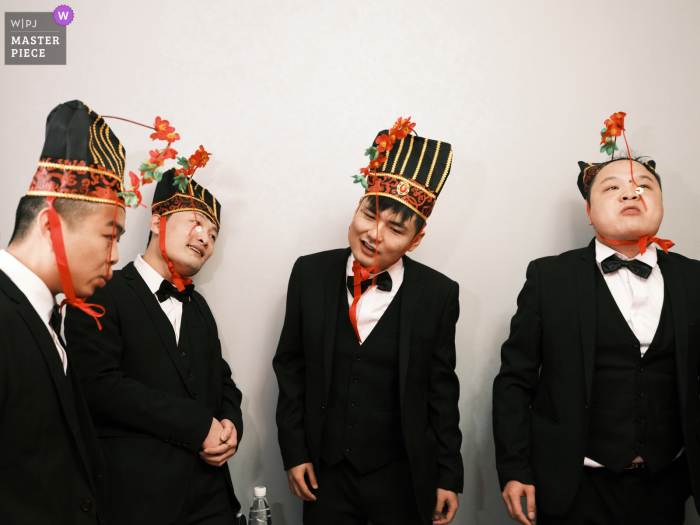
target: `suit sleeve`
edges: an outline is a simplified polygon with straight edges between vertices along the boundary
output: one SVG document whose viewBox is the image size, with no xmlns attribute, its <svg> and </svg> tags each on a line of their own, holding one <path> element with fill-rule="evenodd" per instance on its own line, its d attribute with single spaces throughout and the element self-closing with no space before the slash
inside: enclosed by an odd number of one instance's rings
<svg viewBox="0 0 700 525">
<path fill-rule="evenodd" d="M 161 439 L 178 443 L 188 449 L 198 451 L 206 438 L 212 423 L 213 414 L 204 406 L 190 399 L 176 397 L 156 389 L 150 388 L 135 379 L 125 377 L 120 364 L 123 357 L 123 347 L 120 322 L 117 307 L 110 293 L 104 288 L 96 291 L 89 302 L 104 306 L 106 313 L 100 320 L 102 331 L 98 330 L 94 319 L 79 310 L 69 307 L 65 322 L 65 331 L 69 361 L 79 375 L 81 384 L 93 418 L 97 424 L 149 435 Z"/>
<path fill-rule="evenodd" d="M 428 402 L 429 412 L 429 421 L 437 440 L 438 487 L 458 493 L 463 491 L 463 464 L 460 450 L 462 437 L 459 427 L 459 409 L 458 405 L 460 388 L 458 378 L 455 372 L 456 360 L 456 348 L 455 343 L 456 325 L 459 315 L 459 285 L 454 283 L 448 297 L 443 314 L 436 347 L 433 354 L 430 376 L 430 382 Z"/>
<path fill-rule="evenodd" d="M 241 441 L 243 433 L 243 421 L 241 408 L 242 394 L 233 380 L 231 370 L 227 362 L 222 357 L 221 361 L 222 377 L 222 403 L 221 408 L 216 417 L 220 420 L 228 419 L 235 425 L 239 446 Z"/>
<path fill-rule="evenodd" d="M 542 361 L 541 343 L 540 288 L 537 264 L 533 261 L 528 266 L 525 284 L 518 297 L 516 314 L 512 318 L 509 337 L 501 348 L 501 367 L 493 386 L 493 426 L 496 454 L 496 462 L 500 485 L 502 490 L 508 481 L 515 480 L 527 485 L 534 485 L 534 477 L 529 460 L 530 452 L 530 406 L 536 393 L 540 366 Z"/>
<path fill-rule="evenodd" d="M 241 408 L 242 394 L 233 380 L 231 368 L 225 359 L 221 356 L 222 386 L 222 398 L 220 407 L 215 416 L 220 421 L 224 419 L 230 420 L 235 425 L 239 446 L 241 441 L 243 433 L 243 421 Z M 194 294 L 193 299 L 206 321 L 208 329 L 211 333 L 211 337 L 216 339 L 218 347 L 218 354 L 221 355 L 221 346 L 219 338 L 217 325 L 213 315 L 206 301 L 200 295 Z"/>
<path fill-rule="evenodd" d="M 311 457 L 306 442 L 304 422 L 305 404 L 305 360 L 302 335 L 301 296 L 301 259 L 298 259 L 293 268 L 288 288 L 285 317 L 281 335 L 273 362 L 273 367 L 278 381 L 279 393 L 276 415 L 278 430 L 278 438 L 285 470 L 301 464 L 311 462 Z"/>
</svg>

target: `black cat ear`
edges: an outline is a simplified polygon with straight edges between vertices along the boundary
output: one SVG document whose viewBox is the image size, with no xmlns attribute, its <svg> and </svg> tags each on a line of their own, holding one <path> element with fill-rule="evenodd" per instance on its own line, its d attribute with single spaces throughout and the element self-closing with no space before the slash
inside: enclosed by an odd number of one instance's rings
<svg viewBox="0 0 700 525">
<path fill-rule="evenodd" d="M 589 163 L 583 162 L 584 161 L 579 161 L 578 164 L 580 168 L 581 172 L 582 171 L 588 166 L 589 166 Z"/>
<path fill-rule="evenodd" d="M 649 160 L 643 163 L 643 164 L 648 167 L 652 167 L 650 168 L 655 171 L 656 167 L 656 164 L 654 160 Z"/>
</svg>

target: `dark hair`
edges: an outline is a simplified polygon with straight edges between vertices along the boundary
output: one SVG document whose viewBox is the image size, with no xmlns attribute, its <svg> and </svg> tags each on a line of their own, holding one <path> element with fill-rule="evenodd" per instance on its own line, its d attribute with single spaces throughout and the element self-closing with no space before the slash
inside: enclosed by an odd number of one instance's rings
<svg viewBox="0 0 700 525">
<path fill-rule="evenodd" d="M 45 196 L 23 196 L 20 200 L 17 208 L 14 229 L 10 242 L 22 242 L 28 234 L 36 218 L 41 211 L 49 206 Z M 57 198 L 54 202 L 54 208 L 64 221 L 71 227 L 78 223 L 83 221 L 86 217 L 95 211 L 96 203 L 88 201 L 66 198 Z"/>
<path fill-rule="evenodd" d="M 374 196 L 370 195 L 365 198 L 367 202 L 367 207 L 371 212 L 376 214 L 376 201 L 378 200 L 379 212 L 388 211 L 397 216 L 402 223 L 410 222 L 414 217 L 415 233 L 416 236 L 425 223 L 425 219 L 420 216 L 403 203 L 387 196 L 378 196 L 378 199 Z"/>
<path fill-rule="evenodd" d="M 604 167 L 614 162 L 623 161 L 630 162 L 630 157 L 623 153 L 620 156 L 603 164 L 603 165 L 589 181 L 585 194 L 585 199 L 590 207 L 590 200 L 591 190 L 596 177 Z M 638 156 L 632 155 L 631 160 L 643 165 L 656 179 L 661 190 L 661 180 L 655 169 L 645 164 L 650 158 L 646 156 Z"/>
</svg>

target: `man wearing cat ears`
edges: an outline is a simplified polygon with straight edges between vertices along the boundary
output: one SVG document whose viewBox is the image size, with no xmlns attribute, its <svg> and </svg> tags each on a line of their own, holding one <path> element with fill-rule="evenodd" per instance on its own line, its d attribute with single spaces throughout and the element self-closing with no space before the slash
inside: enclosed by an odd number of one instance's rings
<svg viewBox="0 0 700 525">
<path fill-rule="evenodd" d="M 233 382 L 229 366 L 223 358 L 216 323 L 205 299 L 197 292 L 188 276 L 194 276 L 212 255 L 220 227 L 221 205 L 212 194 L 189 177 L 177 175 L 174 169 L 166 172 L 156 186 L 150 223 L 151 236 L 145 254 L 115 273 L 113 280 L 90 299 L 107 310 L 100 332 L 82 316 L 68 315 L 65 332 L 110 470 L 110 522 L 127 525 L 230 525 L 241 507 L 235 496 L 227 461 L 235 452 L 243 432 L 241 393 Z M 205 165 L 208 154 L 201 148 L 189 161 Z"/>
<path fill-rule="evenodd" d="M 501 349 L 502 365 L 493 388 L 493 423 L 499 479 L 509 516 L 523 525 L 534 522 L 537 507 L 537 524 L 575 525 L 594 524 L 674 525 L 684 523 L 685 503 L 691 493 L 700 494 L 700 449 L 698 438 L 700 409 L 698 377 L 700 338 L 700 262 L 667 251 L 674 243 L 655 237 L 663 217 L 661 182 L 654 161 L 615 159 L 602 163 L 579 163 L 578 187 L 587 204 L 590 224 L 594 226 L 595 237 L 587 247 L 530 262 L 509 337 Z M 601 149 L 615 154 L 614 138 L 624 132 L 624 113 L 617 113 L 606 122 Z M 527 499 L 527 517 L 521 510 L 520 497 Z"/>
<path fill-rule="evenodd" d="M 414 124 L 400 118 L 391 130 L 382 131 L 367 152 L 371 165 L 355 178 L 368 188 L 352 219 L 348 235 L 350 247 L 301 257 L 294 264 L 289 284 L 284 324 L 273 364 L 279 386 L 277 417 L 279 441 L 291 491 L 304 500 L 304 524 L 365 525 L 370 521 L 375 525 L 447 524 L 454 518 L 463 484 L 458 405 L 459 385 L 455 370 L 455 330 L 459 312 L 458 283 L 404 255 L 418 247 L 424 235 L 423 228 L 450 171 L 453 149 L 446 143 L 409 134 Z"/>
<path fill-rule="evenodd" d="M 61 337 L 61 313 L 54 297 L 65 293 L 67 308 L 97 330 L 101 312 L 83 301 L 110 279 L 113 266 L 118 260 L 117 240 L 124 230 L 124 201 L 117 195 L 123 191 L 125 151 L 119 140 L 102 118 L 80 101 L 57 105 L 47 117 L 45 142 L 36 172 L 27 195 L 21 198 L 17 208 L 15 226 L 7 251 L 0 249 L 0 330 L 3 339 L 0 352 L 0 522 L 10 524 L 42 524 L 71 525 L 104 523 L 105 511 L 106 469 L 73 361 L 66 355 L 66 346 Z"/>
</svg>

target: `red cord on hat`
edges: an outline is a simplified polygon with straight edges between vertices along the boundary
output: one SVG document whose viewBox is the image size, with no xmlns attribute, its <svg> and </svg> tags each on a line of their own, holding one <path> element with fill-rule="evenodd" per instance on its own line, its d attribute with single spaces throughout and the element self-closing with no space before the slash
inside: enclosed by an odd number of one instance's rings
<svg viewBox="0 0 700 525">
<path fill-rule="evenodd" d="M 60 218 L 53 205 L 56 196 L 47 196 L 48 207 L 48 215 L 50 227 L 50 232 L 56 261 L 63 292 L 66 297 L 61 303 L 61 309 L 66 303 L 81 310 L 95 319 L 99 330 L 103 329 L 98 318 L 104 316 L 106 310 L 101 305 L 85 303 L 84 299 L 76 297 L 68 264 L 65 249 L 62 233 Z M 101 312 L 95 311 L 94 309 L 101 310 Z"/>
</svg>

